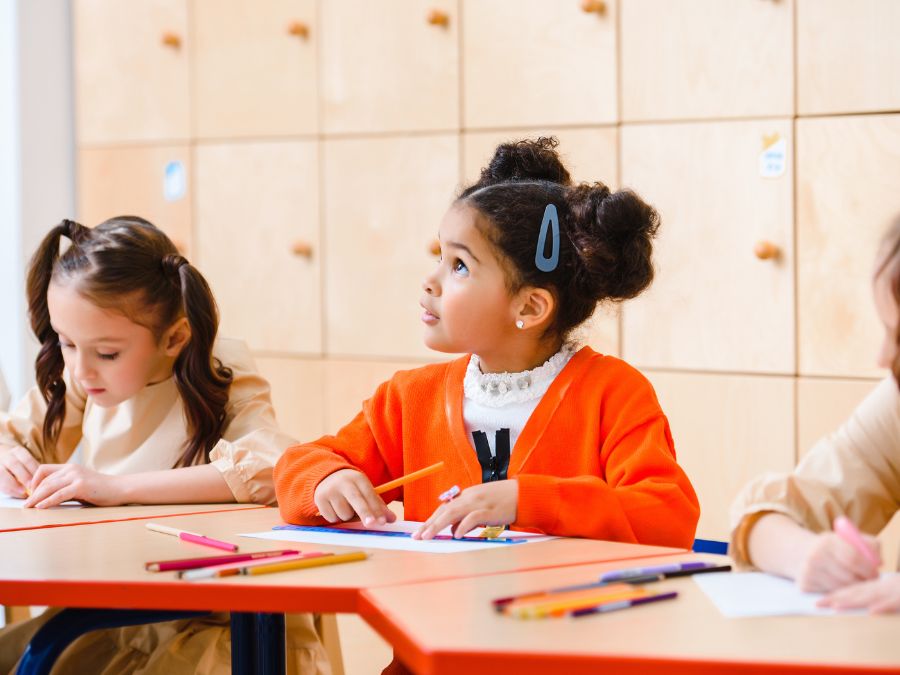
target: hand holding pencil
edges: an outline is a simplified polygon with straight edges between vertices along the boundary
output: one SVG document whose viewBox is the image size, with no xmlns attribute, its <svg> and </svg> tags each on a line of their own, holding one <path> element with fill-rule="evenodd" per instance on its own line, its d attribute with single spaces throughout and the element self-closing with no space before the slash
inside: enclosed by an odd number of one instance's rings
<svg viewBox="0 0 900 675">
<path fill-rule="evenodd" d="M 39 463 L 24 447 L 0 444 L 0 492 L 14 497 L 23 498 L 30 496 L 29 486 L 35 473 L 39 467 Z"/>
</svg>

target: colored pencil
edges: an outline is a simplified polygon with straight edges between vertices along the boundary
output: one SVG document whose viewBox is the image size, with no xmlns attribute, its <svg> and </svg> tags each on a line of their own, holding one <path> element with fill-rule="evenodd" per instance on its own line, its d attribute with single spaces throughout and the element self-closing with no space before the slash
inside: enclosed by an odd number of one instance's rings
<svg viewBox="0 0 900 675">
<path fill-rule="evenodd" d="M 562 613 L 583 607 L 594 606 L 603 602 L 609 602 L 634 598 L 649 595 L 649 592 L 641 587 L 623 583 L 581 591 L 577 591 L 561 594 L 553 594 L 522 601 L 516 601 L 507 605 L 503 609 L 504 614 L 521 618 L 537 618 L 558 613 Z"/>
<path fill-rule="evenodd" d="M 178 579 L 190 580 L 224 577 L 244 574 L 247 569 L 255 566 L 266 565 L 303 559 L 314 558 L 333 555 L 325 552 L 310 552 L 305 554 L 295 553 L 277 557 L 225 564 L 221 565 L 177 572 Z"/>
<path fill-rule="evenodd" d="M 231 543 L 207 537 L 197 533 L 182 530 L 168 526 L 151 523 L 147 523 L 146 526 L 149 530 L 178 537 L 183 540 L 211 547 L 234 552 L 238 550 L 238 546 Z"/>
<path fill-rule="evenodd" d="M 610 612 L 649 603 L 676 598 L 678 594 L 677 592 L 664 593 L 617 602 L 600 604 L 594 607 L 584 608 L 572 611 L 567 615 L 575 618 L 594 614 Z"/>
<path fill-rule="evenodd" d="M 440 470 L 444 467 L 444 462 L 440 461 L 432 465 L 405 475 L 398 478 L 375 487 L 374 489 L 377 494 L 381 494 L 388 491 L 424 477 Z"/>
<path fill-rule="evenodd" d="M 325 555 L 310 559 L 302 559 L 261 565 L 249 567 L 241 571 L 241 574 L 250 575 L 258 575 L 286 571 L 365 560 L 369 555 L 362 551 L 355 551 L 350 553 L 329 555 Z"/>
<path fill-rule="evenodd" d="M 153 572 L 159 572 L 194 569 L 252 560 L 262 558 L 267 558 L 300 553 L 298 550 L 277 550 L 238 554 L 233 554 L 196 558 L 191 558 L 149 562 L 145 563 L 145 570 Z"/>
</svg>

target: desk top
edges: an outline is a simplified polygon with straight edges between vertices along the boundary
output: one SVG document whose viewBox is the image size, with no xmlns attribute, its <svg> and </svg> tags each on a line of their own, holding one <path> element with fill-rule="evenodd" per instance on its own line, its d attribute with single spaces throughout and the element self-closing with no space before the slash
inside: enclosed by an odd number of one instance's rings
<svg viewBox="0 0 900 675">
<path fill-rule="evenodd" d="M 823 673 L 897 671 L 900 666 L 900 615 L 878 616 L 775 617 L 731 620 L 723 617 L 690 577 L 655 582 L 653 591 L 678 590 L 678 599 L 601 615 L 573 618 L 518 620 L 495 613 L 490 600 L 564 585 L 595 581 L 601 573 L 623 565 L 606 563 L 591 565 L 370 589 L 361 594 L 360 612 L 391 644 L 413 670 L 436 675 L 464 672 L 468 675 L 495 675 L 498 670 L 525 675 L 545 675 L 548 671 L 573 674 L 605 672 L 677 675 L 760 672 L 762 666 L 766 673 Z M 667 560 L 721 558 L 681 554 Z M 627 567 L 641 562 L 630 560 Z"/>
<path fill-rule="evenodd" d="M 581 539 L 558 539 L 532 544 L 450 554 L 433 554 L 405 551 L 374 550 L 367 561 L 266 575 L 187 582 L 176 579 L 173 572 L 151 573 L 143 570 L 146 561 L 217 554 L 215 550 L 146 530 L 146 521 L 124 521 L 74 527 L 0 533 L 0 604 L 37 604 L 58 606 L 163 608 L 282 612 L 307 611 L 356 612 L 361 589 L 412 582 L 449 579 L 648 556 L 672 555 L 677 549 Z M 345 547 L 292 543 L 237 537 L 239 533 L 264 531 L 282 522 L 276 508 L 170 517 L 164 524 L 239 544 L 241 552 L 288 548 L 307 550 L 346 551 Z"/>
</svg>

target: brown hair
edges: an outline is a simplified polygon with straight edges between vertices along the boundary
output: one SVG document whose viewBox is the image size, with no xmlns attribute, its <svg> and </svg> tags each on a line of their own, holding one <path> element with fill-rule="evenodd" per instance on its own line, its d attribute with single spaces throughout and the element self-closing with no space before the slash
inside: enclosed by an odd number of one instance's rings
<svg viewBox="0 0 900 675">
<path fill-rule="evenodd" d="M 635 297 L 652 282 L 654 272 L 651 259 L 653 239 L 660 223 L 657 212 L 629 189 L 613 192 L 603 183 L 573 183 L 556 150 L 558 142 L 553 136 L 501 144 L 476 183 L 463 190 L 456 202 L 475 208 L 489 223 L 484 234 L 508 263 L 508 284 L 512 293 L 525 286 L 546 288 L 555 296 L 557 309 L 549 331 L 563 338 L 592 315 L 598 303 L 605 300 L 617 301 Z M 557 208 L 560 234 L 559 261 L 554 270 L 542 272 L 535 264 L 536 249 L 545 209 L 549 203 Z"/>
<path fill-rule="evenodd" d="M 54 447 L 64 420 L 66 387 L 62 376 L 64 364 L 57 333 L 51 327 L 46 295 L 51 281 L 76 282 L 79 294 L 100 307 L 114 309 L 151 330 L 157 339 L 183 315 L 192 329 L 190 340 L 175 361 L 174 378 L 185 409 L 189 438 L 176 467 L 208 462 L 211 449 L 221 436 L 233 372 L 212 356 L 212 351 L 218 328 L 218 310 L 210 288 L 200 272 L 181 256 L 170 239 L 150 222 L 136 216 L 120 216 L 106 221 L 92 229 L 65 219 L 47 234 L 31 259 L 27 281 L 27 294 L 31 327 L 41 344 L 35 365 L 37 385 L 48 406 L 42 427 L 45 446 Z M 60 254 L 60 238 L 66 236 L 72 244 Z"/>
<path fill-rule="evenodd" d="M 895 218 L 882 239 L 878 264 L 875 273 L 876 278 L 886 271 L 889 275 L 888 281 L 895 304 L 900 308 L 900 214 Z M 898 321 L 895 338 L 897 350 L 891 369 L 896 382 L 900 388 L 900 321 Z"/>
</svg>

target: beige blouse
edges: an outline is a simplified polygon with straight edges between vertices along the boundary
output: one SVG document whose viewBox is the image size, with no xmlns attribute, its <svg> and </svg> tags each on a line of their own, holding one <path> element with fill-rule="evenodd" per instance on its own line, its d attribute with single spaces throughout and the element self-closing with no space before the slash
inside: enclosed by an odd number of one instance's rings
<svg viewBox="0 0 900 675">
<path fill-rule="evenodd" d="M 835 516 L 845 515 L 867 533 L 875 535 L 885 526 L 900 506 L 900 391 L 895 380 L 889 376 L 871 392 L 837 431 L 819 441 L 804 457 L 792 473 L 785 475 L 771 473 L 764 475 L 752 482 L 739 494 L 731 509 L 732 536 L 729 554 L 740 564 L 749 565 L 746 547 L 748 534 L 758 518 L 768 512 L 782 513 L 814 532 L 830 530 Z"/>
<path fill-rule="evenodd" d="M 173 377 L 145 388 L 134 397 L 116 406 L 105 408 L 96 405 L 66 371 L 66 414 L 55 452 L 44 447 L 41 431 L 46 405 L 37 388 L 32 389 L 11 413 L 0 412 L 0 443 L 23 445 L 41 463 L 65 463 L 81 442 L 81 463 L 90 469 L 109 474 L 124 474 L 172 468 L 183 451 L 187 436 L 182 402 Z M 240 340 L 218 339 L 213 354 L 234 372 L 229 394 L 224 431 L 220 440 L 211 450 L 210 461 L 222 474 L 237 502 L 275 503 L 272 473 L 274 464 L 285 448 L 297 442 L 279 430 L 271 402 L 269 383 L 259 375 L 248 348 Z"/>
</svg>

